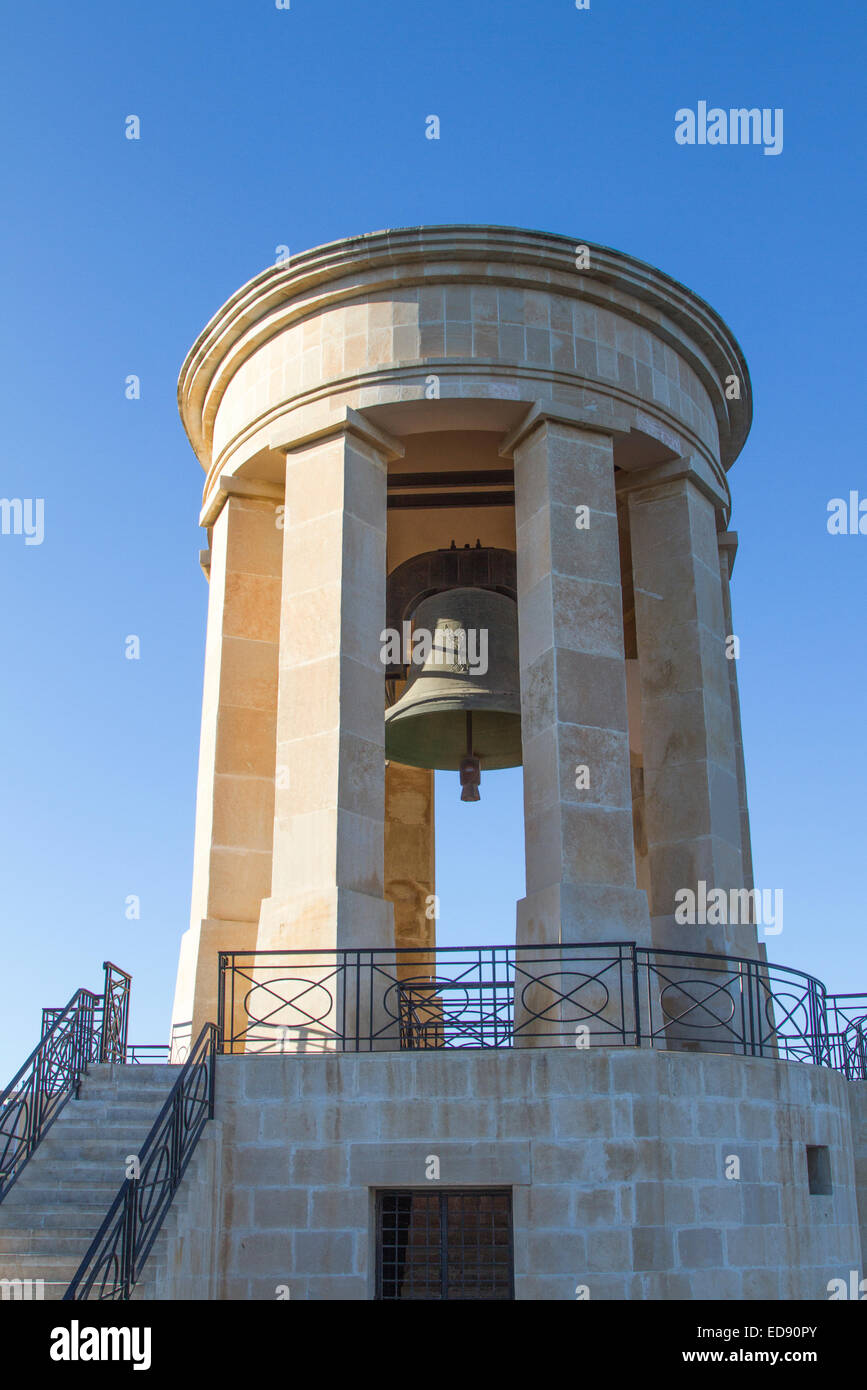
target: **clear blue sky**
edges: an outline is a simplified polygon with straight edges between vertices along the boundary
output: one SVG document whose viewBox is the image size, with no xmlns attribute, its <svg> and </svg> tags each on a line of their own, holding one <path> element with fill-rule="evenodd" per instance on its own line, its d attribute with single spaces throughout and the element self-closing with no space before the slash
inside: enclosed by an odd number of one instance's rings
<svg viewBox="0 0 867 1390">
<path fill-rule="evenodd" d="M 58 4 L 7 7 L 0 100 L 3 159 L 0 497 L 45 498 L 44 544 L 0 535 L 2 611 L 2 776 L 0 780 L 0 1087 L 37 1038 L 41 1005 L 64 1002 L 79 984 L 97 985 L 105 956 L 134 972 L 133 1038 L 165 1039 L 180 937 L 188 921 L 206 602 L 197 520 L 203 476 L 181 430 L 175 407 L 176 376 L 189 345 L 222 302 L 288 244 L 293 251 L 376 228 L 457 221 L 530 226 L 616 247 L 662 268 L 709 300 L 732 326 L 750 362 L 756 402 L 754 431 L 731 475 L 740 543 L 734 599 L 757 883 L 785 889 L 785 932 L 769 942 L 772 957 L 821 975 L 833 989 L 867 989 L 863 881 L 865 860 L 864 593 L 867 538 L 827 535 L 827 500 L 867 486 L 864 452 L 864 9 L 853 1 L 821 6 L 750 0 L 708 6 L 685 0 L 595 0 L 582 12 L 569 0 L 407 2 L 403 0 L 294 0 L 288 12 L 265 0 Z M 443 941 L 511 940 L 521 881 L 520 773 L 475 807 L 460 807 L 451 778 L 440 796 L 439 846 Z M 698 104 L 784 108 L 785 145 L 778 158 L 744 147 L 681 147 L 674 142 L 675 110 Z M 440 115 L 442 140 L 424 139 L 425 116 Z M 141 401 L 123 398 L 128 373 L 142 378 Z M 141 637 L 141 661 L 124 660 L 126 635 Z M 126 895 L 141 896 L 141 921 L 124 919 Z M 123 138 L 128 114 L 141 117 L 141 141 Z M 500 862 L 483 883 L 476 866 L 489 855 Z"/>
</svg>

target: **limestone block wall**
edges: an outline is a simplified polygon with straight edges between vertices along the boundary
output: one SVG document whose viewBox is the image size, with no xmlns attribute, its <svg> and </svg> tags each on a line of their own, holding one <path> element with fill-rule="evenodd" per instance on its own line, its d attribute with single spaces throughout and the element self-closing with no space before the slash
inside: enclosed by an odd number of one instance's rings
<svg viewBox="0 0 867 1390">
<path fill-rule="evenodd" d="M 863 1082 L 851 1082 L 849 1086 L 851 1115 L 854 1147 L 854 1159 L 861 1238 L 862 1274 L 867 1275 L 867 1085 Z"/>
<path fill-rule="evenodd" d="M 132 1295 L 138 1301 L 214 1300 L 223 1296 L 220 1291 L 219 1237 L 224 1203 L 223 1186 L 223 1125 L 215 1119 L 205 1127 L 178 1192 L 144 1268 L 143 1277 Z"/>
<path fill-rule="evenodd" d="M 516 1298 L 524 1300 L 573 1300 L 581 1284 L 593 1299 L 826 1299 L 828 1281 L 861 1267 L 849 1088 L 854 1092 L 863 1173 L 865 1101 L 855 1085 L 824 1069 L 763 1059 L 619 1049 L 586 1052 L 566 1048 L 493 1053 L 447 1052 L 225 1057 L 217 1061 L 217 1126 L 209 1135 L 219 1169 L 218 1239 L 208 1247 L 202 1188 L 194 1189 L 185 1245 L 156 1283 L 156 1297 L 190 1297 L 205 1275 L 192 1264 L 214 1249 L 213 1298 L 272 1299 L 287 1285 L 292 1299 L 370 1299 L 374 1293 L 373 1201 L 376 1188 L 433 1186 L 424 1175 L 429 1155 L 440 1157 L 440 1187 L 510 1186 L 513 1196 Z M 829 1146 L 833 1184 L 830 1196 L 809 1195 L 806 1144 Z M 739 1179 L 724 1176 L 733 1156 L 740 1162 Z M 176 1199 L 182 1206 L 190 1200 L 187 1184 Z"/>
<path fill-rule="evenodd" d="M 263 271 L 231 297 L 198 338 L 182 369 L 179 391 L 182 419 L 206 473 L 206 499 L 222 476 L 247 474 L 279 481 L 279 451 L 326 426 L 347 410 L 387 412 L 380 425 L 404 437 L 423 427 L 418 407 L 431 405 L 430 376 L 435 379 L 439 429 L 507 430 L 534 401 L 545 398 L 593 413 L 593 423 L 618 429 L 626 447 L 618 464 L 631 470 L 676 457 L 701 457 L 711 486 L 728 505 L 724 474 L 742 447 L 751 419 L 751 390 L 745 362 L 728 329 L 708 305 L 672 278 L 633 258 L 597 245 L 579 265 L 571 238 L 520 229 L 484 226 L 442 226 L 389 230 L 314 248 Z M 727 389 L 732 379 L 740 385 L 736 400 Z"/>
<path fill-rule="evenodd" d="M 423 362 L 433 372 L 438 361 L 447 367 L 456 360 L 509 364 L 574 380 L 598 381 L 618 396 L 653 403 L 691 430 L 714 453 L 718 447 L 718 429 L 710 399 L 698 376 L 679 353 L 619 312 L 549 291 L 472 283 L 477 267 L 452 267 L 444 274 L 462 283 L 407 286 L 370 294 L 322 310 L 313 304 L 307 316 L 285 328 L 238 367 L 220 403 L 213 438 L 213 458 L 226 454 L 241 432 L 316 389 L 334 390 L 350 379 Z M 361 393 L 362 380 L 357 380 L 350 405 L 371 404 Z M 420 278 L 435 279 L 437 266 L 425 266 Z M 637 314 L 637 303 L 623 308 Z M 573 294 L 581 287 L 576 274 Z"/>
</svg>

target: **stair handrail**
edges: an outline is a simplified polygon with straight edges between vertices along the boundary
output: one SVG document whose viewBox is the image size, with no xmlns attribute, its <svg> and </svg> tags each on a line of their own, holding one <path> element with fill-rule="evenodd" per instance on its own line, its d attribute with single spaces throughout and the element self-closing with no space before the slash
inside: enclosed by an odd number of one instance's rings
<svg viewBox="0 0 867 1390">
<path fill-rule="evenodd" d="M 92 1057 L 95 1019 L 101 997 L 88 989 L 79 989 L 63 1008 L 49 1011 L 55 1016 L 45 1026 L 39 1042 L 0 1096 L 0 1202 L 4 1198 L 70 1098 L 78 1093 L 81 1077 Z"/>
<path fill-rule="evenodd" d="M 103 963 L 104 983 L 103 995 L 79 988 L 65 1006 L 42 1009 L 42 1036 L 34 1049 L 0 1096 L 0 1202 L 4 1198 L 68 1101 L 79 1095 L 81 1079 L 91 1062 L 123 1062 L 126 1054 L 131 976 L 109 960 Z"/>
<path fill-rule="evenodd" d="M 103 962 L 104 980 L 101 1027 L 99 1038 L 99 1062 L 104 1063 L 109 1062 L 124 1063 L 126 1059 L 128 1035 L 131 975 L 110 961 Z"/>
<path fill-rule="evenodd" d="M 207 1022 L 198 1037 L 137 1156 L 136 1175 L 125 1177 L 64 1296 L 64 1301 L 85 1301 L 92 1297 L 100 1301 L 129 1300 L 207 1121 L 214 1116 L 215 1064 L 217 1053 L 217 1026 Z"/>
</svg>

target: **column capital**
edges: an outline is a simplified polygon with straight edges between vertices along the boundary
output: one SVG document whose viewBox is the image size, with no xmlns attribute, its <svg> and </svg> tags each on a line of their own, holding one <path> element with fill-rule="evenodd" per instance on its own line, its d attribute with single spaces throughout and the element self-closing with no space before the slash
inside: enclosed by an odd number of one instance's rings
<svg viewBox="0 0 867 1390">
<path fill-rule="evenodd" d="M 283 502 L 285 490 L 282 485 L 259 479 L 220 475 L 216 481 L 214 488 L 206 499 L 199 520 L 199 526 L 205 528 L 212 526 L 230 497 L 239 497 L 255 500 L 272 500 L 278 503 Z"/>
<path fill-rule="evenodd" d="M 566 424 L 578 429 L 588 430 L 603 434 L 611 438 L 624 437 L 630 433 L 630 423 L 626 416 L 601 413 L 595 405 L 587 407 L 576 407 L 550 399 L 537 399 L 513 430 L 503 438 L 498 450 L 500 457 L 509 458 L 521 443 L 540 426 L 549 422 Z"/>
<path fill-rule="evenodd" d="M 293 428 L 291 420 L 282 420 L 269 437 L 269 447 L 273 450 L 289 453 L 343 434 L 357 437 L 380 454 L 386 463 L 402 458 L 406 451 L 401 441 L 375 425 L 361 413 L 349 407 L 344 407 L 326 423 L 313 428 L 303 429 L 299 432 Z"/>
<path fill-rule="evenodd" d="M 725 478 L 718 475 L 703 458 L 693 455 L 673 459 L 666 462 L 635 470 L 622 470 L 617 473 L 615 487 L 618 496 L 636 492 L 663 491 L 669 484 L 683 480 L 689 481 L 719 509 L 727 521 L 731 503 L 730 494 Z"/>
<path fill-rule="evenodd" d="M 738 533 L 734 531 L 724 531 L 717 534 L 717 541 L 721 557 L 725 555 L 727 562 L 727 572 L 730 579 L 733 572 L 738 545 Z"/>
</svg>

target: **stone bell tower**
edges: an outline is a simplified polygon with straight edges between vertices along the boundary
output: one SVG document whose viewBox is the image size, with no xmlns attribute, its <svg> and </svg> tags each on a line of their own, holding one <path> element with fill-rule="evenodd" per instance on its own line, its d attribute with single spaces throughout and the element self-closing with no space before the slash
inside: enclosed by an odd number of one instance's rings
<svg viewBox="0 0 867 1390">
<path fill-rule="evenodd" d="M 752 393 L 744 359 L 728 328 L 706 303 L 660 271 L 600 246 L 578 261 L 570 239 L 508 228 L 448 226 L 380 232 L 318 247 L 264 271 L 235 294 L 206 327 L 185 361 L 178 392 L 183 423 L 206 475 L 201 523 L 209 537 L 201 562 L 210 580 L 191 921 L 182 946 L 172 1026 L 177 1053 L 215 1011 L 218 950 L 435 946 L 424 904 L 435 888 L 432 768 L 455 769 L 455 814 L 473 815 L 471 799 L 487 768 L 523 764 L 527 897 L 517 905 L 517 945 L 616 941 L 757 957 L 756 926 L 677 927 L 674 894 L 683 887 L 751 889 L 751 858 L 735 667 L 725 651 L 732 624 L 728 586 L 736 548 L 726 474 L 749 432 Z M 396 659 L 384 651 L 384 633 L 484 631 L 488 663 Z"/>
</svg>

